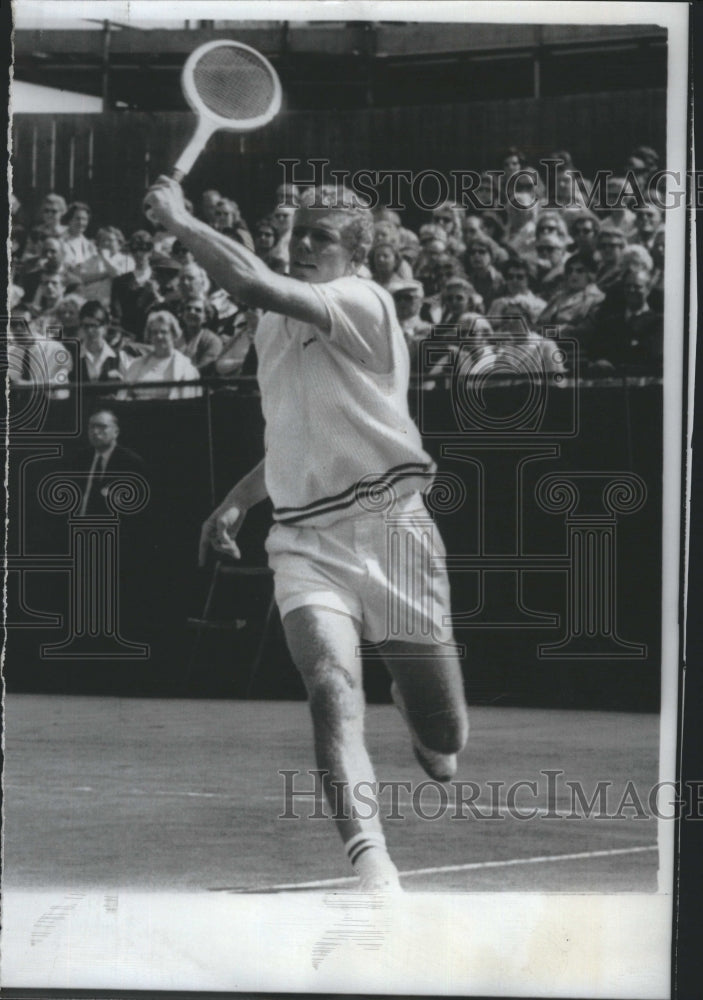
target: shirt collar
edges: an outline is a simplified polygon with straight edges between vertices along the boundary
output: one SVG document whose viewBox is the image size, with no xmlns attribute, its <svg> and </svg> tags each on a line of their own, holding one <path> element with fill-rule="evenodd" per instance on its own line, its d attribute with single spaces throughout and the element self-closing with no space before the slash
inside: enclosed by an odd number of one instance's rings
<svg viewBox="0 0 703 1000">
<path fill-rule="evenodd" d="M 81 356 L 86 358 L 90 362 L 96 365 L 100 365 L 104 362 L 106 358 L 113 357 L 117 357 L 116 352 L 111 348 L 109 344 L 105 343 L 99 355 L 95 356 L 86 350 L 85 345 L 81 345 Z"/>
</svg>

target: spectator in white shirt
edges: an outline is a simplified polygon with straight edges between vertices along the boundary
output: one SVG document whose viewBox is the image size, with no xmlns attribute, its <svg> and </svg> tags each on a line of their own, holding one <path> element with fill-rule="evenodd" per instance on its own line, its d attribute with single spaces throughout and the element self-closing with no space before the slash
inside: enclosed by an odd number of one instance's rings
<svg viewBox="0 0 703 1000">
<path fill-rule="evenodd" d="M 79 379 L 82 383 L 101 382 L 122 382 L 128 362 L 122 352 L 114 350 L 106 341 L 109 318 L 106 310 L 99 301 L 91 300 L 84 304 L 79 313 L 81 339 Z"/>
<path fill-rule="evenodd" d="M 82 264 L 96 255 L 97 250 L 94 241 L 86 237 L 85 233 L 90 222 L 91 213 L 88 205 L 81 202 L 73 202 L 61 221 L 67 225 L 67 229 L 61 237 L 64 253 L 64 264 L 70 267 Z"/>
<path fill-rule="evenodd" d="M 182 399 L 201 395 L 201 388 L 188 384 L 199 380 L 199 371 L 184 354 L 175 347 L 176 343 L 182 336 L 181 327 L 174 315 L 166 310 L 151 313 L 145 327 L 145 338 L 151 346 L 151 350 L 147 355 L 135 359 L 129 366 L 125 374 L 125 380 L 130 386 L 121 391 L 120 398 L 127 399 Z M 152 386 L 141 389 L 135 387 L 138 382 L 183 382 L 184 386 Z"/>
</svg>

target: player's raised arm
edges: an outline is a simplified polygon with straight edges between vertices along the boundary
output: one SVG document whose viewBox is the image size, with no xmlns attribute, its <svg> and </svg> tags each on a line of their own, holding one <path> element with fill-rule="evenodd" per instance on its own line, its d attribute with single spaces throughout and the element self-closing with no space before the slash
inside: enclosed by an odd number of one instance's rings
<svg viewBox="0 0 703 1000">
<path fill-rule="evenodd" d="M 167 177 L 161 177 L 146 195 L 145 204 L 151 216 L 177 237 L 191 251 L 198 262 L 218 284 L 239 301 L 255 307 L 289 316 L 317 326 L 324 331 L 329 327 L 328 313 L 324 305 L 307 284 L 314 280 L 328 280 L 326 276 L 318 277 L 307 273 L 311 268 L 307 263 L 305 241 L 310 245 L 313 240 L 339 243 L 339 233 L 327 232 L 306 234 L 301 241 L 301 258 L 297 265 L 303 274 L 290 277 L 272 272 L 262 260 L 243 246 L 214 231 L 205 223 L 192 216 L 185 207 L 182 189 L 178 183 Z M 350 266 L 348 273 L 354 273 L 355 268 Z"/>
</svg>

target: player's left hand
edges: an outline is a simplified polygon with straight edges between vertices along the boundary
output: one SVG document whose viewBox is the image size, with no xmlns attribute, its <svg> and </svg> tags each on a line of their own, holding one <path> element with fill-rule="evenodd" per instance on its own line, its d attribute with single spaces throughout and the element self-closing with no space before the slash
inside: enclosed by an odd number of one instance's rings
<svg viewBox="0 0 703 1000">
<path fill-rule="evenodd" d="M 150 187 L 144 199 L 143 206 L 146 215 L 152 222 L 160 224 L 168 229 L 170 224 L 188 216 L 184 200 L 183 190 L 178 182 L 162 174 L 157 180 L 155 184 Z"/>
</svg>

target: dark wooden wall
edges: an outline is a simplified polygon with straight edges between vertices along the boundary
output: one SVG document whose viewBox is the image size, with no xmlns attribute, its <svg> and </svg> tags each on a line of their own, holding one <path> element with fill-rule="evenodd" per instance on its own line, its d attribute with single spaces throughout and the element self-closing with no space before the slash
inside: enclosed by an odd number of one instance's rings
<svg viewBox="0 0 703 1000">
<path fill-rule="evenodd" d="M 188 180 L 187 189 L 194 197 L 207 187 L 215 187 L 238 201 L 249 222 L 270 208 L 274 189 L 284 176 L 278 158 L 329 158 L 333 169 L 360 169 L 450 170 L 499 168 L 504 147 L 519 144 L 534 162 L 554 148 L 567 148 L 586 177 L 599 168 L 620 171 L 629 150 L 639 143 L 655 147 L 664 159 L 666 132 L 666 92 L 659 89 L 633 91 L 435 106 L 284 113 L 264 130 L 245 137 L 222 133 L 214 137 Z M 96 223 L 116 224 L 127 232 L 143 224 L 141 201 L 145 186 L 175 160 L 193 126 L 194 117 L 187 113 L 112 112 L 100 115 L 16 115 L 13 124 L 13 188 L 31 219 L 44 193 L 54 189 L 70 200 L 85 200 L 93 206 Z M 417 212 L 410 212 L 406 219 L 416 222 Z"/>
</svg>

